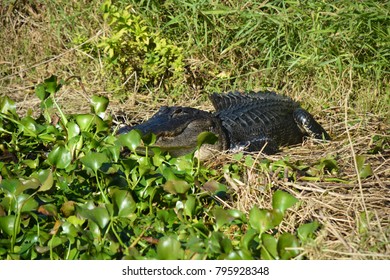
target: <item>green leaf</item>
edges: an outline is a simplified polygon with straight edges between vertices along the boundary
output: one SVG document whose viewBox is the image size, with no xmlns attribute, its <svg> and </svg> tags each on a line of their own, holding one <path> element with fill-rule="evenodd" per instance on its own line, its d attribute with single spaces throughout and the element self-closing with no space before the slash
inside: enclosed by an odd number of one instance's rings
<svg viewBox="0 0 390 280">
<path fill-rule="evenodd" d="M 81 130 L 82 131 L 90 131 L 91 128 L 93 123 L 94 123 L 95 115 L 89 114 L 78 114 L 80 115 L 76 115 L 75 118 L 77 124 Z"/>
<path fill-rule="evenodd" d="M 13 215 L 8 215 L 10 216 L 6 216 L 0 217 L 0 229 L 8 235 L 10 236 L 14 235 L 14 229 L 16 217 Z"/>
<path fill-rule="evenodd" d="M 53 94 L 59 90 L 60 86 L 58 86 L 57 81 L 57 76 L 53 75 L 52 76 L 44 80 L 44 84 L 45 88 L 48 93 Z"/>
<path fill-rule="evenodd" d="M 48 159 L 51 165 L 55 166 L 56 168 L 63 169 L 67 168 L 70 164 L 72 159 L 71 157 L 71 153 L 70 152 L 65 146 L 60 145 L 56 147 L 48 154 Z"/>
<path fill-rule="evenodd" d="M 87 205 L 83 205 L 81 206 L 76 206 L 77 212 L 78 213 L 83 217 L 87 219 L 89 219 L 98 225 L 100 229 L 102 229 L 106 227 L 110 220 L 110 216 L 106 208 L 102 206 L 95 207 L 91 209 L 89 209 Z"/>
<path fill-rule="evenodd" d="M 0 97 L 0 112 L 4 114 L 10 114 L 8 113 L 15 114 L 16 114 L 16 103 L 7 96 L 4 96 Z"/>
<path fill-rule="evenodd" d="M 39 180 L 41 183 L 41 185 L 38 191 L 41 192 L 49 190 L 53 187 L 54 183 L 54 181 L 53 174 L 51 169 L 42 169 L 37 172 L 37 176 Z"/>
<path fill-rule="evenodd" d="M 119 135 L 119 137 L 118 139 L 122 146 L 128 147 L 131 151 L 135 152 L 136 148 L 140 146 L 142 140 L 141 139 L 141 135 L 139 131 L 135 130 L 131 130 L 130 132 L 123 134 Z"/>
<path fill-rule="evenodd" d="M 252 244 L 254 243 L 256 244 L 255 240 L 255 237 L 259 235 L 257 231 L 255 229 L 251 228 L 250 227 L 242 237 L 240 243 L 242 248 L 249 250 Z M 255 245 L 256 246 L 257 248 L 257 245 Z"/>
<path fill-rule="evenodd" d="M 280 190 L 277 190 L 273 195 L 272 201 L 272 205 L 273 209 L 277 209 L 281 212 L 284 213 L 285 211 L 286 210 L 291 207 L 299 201 L 299 200 L 295 198 L 295 197 L 288 193 Z"/>
<path fill-rule="evenodd" d="M 0 188 L 6 191 L 10 194 L 16 194 L 16 190 L 23 186 L 20 180 L 16 179 L 4 179 L 0 181 Z"/>
<path fill-rule="evenodd" d="M 188 216 L 192 218 L 195 212 L 196 204 L 196 200 L 194 196 L 192 195 L 187 195 L 187 200 L 185 202 L 184 209 L 184 213 Z"/>
<path fill-rule="evenodd" d="M 297 232 L 298 238 L 303 242 L 310 238 L 314 238 L 314 234 L 317 229 L 318 229 L 319 225 L 320 224 L 316 221 L 313 222 L 304 224 L 298 227 Z"/>
<path fill-rule="evenodd" d="M 27 194 L 21 194 L 17 196 L 18 207 L 22 213 L 25 212 L 36 211 L 39 205 L 37 201 L 34 198 Z"/>
<path fill-rule="evenodd" d="M 66 125 L 67 132 L 68 138 L 68 140 L 73 138 L 74 137 L 79 135 L 80 133 L 80 128 L 75 122 L 71 121 L 69 121 Z"/>
<path fill-rule="evenodd" d="M 94 95 L 91 99 L 92 112 L 96 114 L 103 119 L 105 115 L 105 112 L 107 108 L 109 101 L 106 97 L 102 96 L 98 96 Z"/>
<path fill-rule="evenodd" d="M 183 180 L 169 180 L 164 184 L 163 189 L 166 191 L 172 194 L 183 194 L 187 192 L 190 188 L 190 187 L 189 183 Z"/>
<path fill-rule="evenodd" d="M 277 247 L 278 253 L 281 259 L 286 260 L 291 259 L 295 257 L 299 254 L 300 251 L 298 249 L 300 246 L 299 240 L 293 235 L 289 233 L 284 233 L 279 237 Z"/>
<path fill-rule="evenodd" d="M 274 260 L 279 258 L 277 250 L 277 239 L 273 236 L 269 234 L 265 233 L 263 233 L 261 237 L 262 239 L 261 255 L 261 259 L 266 260 Z"/>
<path fill-rule="evenodd" d="M 257 230 L 260 234 L 274 227 L 273 220 L 272 212 L 268 210 L 264 209 L 260 209 L 256 206 L 255 206 L 250 210 L 249 215 L 249 223 L 253 229 Z"/>
<path fill-rule="evenodd" d="M 41 84 L 37 85 L 35 89 L 35 92 L 38 98 L 42 101 L 46 99 L 50 95 L 46 90 L 45 86 L 42 82 Z"/>
<path fill-rule="evenodd" d="M 163 236 L 159 241 L 157 247 L 157 253 L 158 259 L 163 260 L 175 260 L 182 259 L 183 255 L 183 250 L 181 247 L 181 243 L 177 240 L 177 236 Z"/>
<path fill-rule="evenodd" d="M 365 156 L 361 155 L 356 155 L 357 168 L 358 168 L 360 178 L 364 179 L 373 175 L 373 172 L 370 164 L 365 164 L 366 158 Z"/>
<path fill-rule="evenodd" d="M 197 143 L 198 149 L 201 145 L 206 144 L 215 144 L 218 140 L 218 136 L 211 132 L 206 131 L 201 133 L 200 133 L 197 138 Z"/>
<path fill-rule="evenodd" d="M 137 206 L 133 198 L 129 192 L 125 190 L 114 189 L 111 193 L 113 200 L 114 210 L 116 214 L 117 212 L 117 216 L 122 217 L 127 217 L 131 214 L 135 212 Z"/>
<path fill-rule="evenodd" d="M 109 160 L 105 153 L 92 152 L 88 152 L 84 157 L 80 159 L 83 164 L 91 169 L 95 172 L 103 165 L 101 164 L 108 162 Z"/>
</svg>

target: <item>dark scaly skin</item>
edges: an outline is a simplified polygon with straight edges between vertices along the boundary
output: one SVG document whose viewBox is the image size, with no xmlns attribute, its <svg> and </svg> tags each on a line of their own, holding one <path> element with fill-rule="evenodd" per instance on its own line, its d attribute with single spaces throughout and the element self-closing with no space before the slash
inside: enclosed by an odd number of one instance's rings
<svg viewBox="0 0 390 280">
<path fill-rule="evenodd" d="M 159 111 L 147 121 L 139 125 L 122 128 L 118 133 L 125 133 L 133 129 L 139 129 L 143 134 L 154 133 L 157 137 L 156 145 L 176 156 L 194 151 L 197 145 L 197 136 L 204 131 L 210 131 L 218 136 L 218 142 L 210 148 L 217 150 L 233 150 L 262 151 L 268 154 L 276 153 L 279 147 L 301 143 L 306 136 L 329 140 L 329 136 L 323 128 L 314 119 L 308 112 L 301 108 L 298 103 L 287 97 L 271 92 L 252 92 L 248 93 L 230 92 L 226 94 L 210 94 L 210 99 L 217 112 L 212 113 L 188 107 L 161 107 Z"/>
</svg>

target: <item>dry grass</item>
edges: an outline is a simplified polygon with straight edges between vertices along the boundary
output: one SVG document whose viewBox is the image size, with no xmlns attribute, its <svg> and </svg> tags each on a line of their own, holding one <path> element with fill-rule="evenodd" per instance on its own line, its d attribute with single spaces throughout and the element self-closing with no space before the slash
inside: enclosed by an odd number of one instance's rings
<svg viewBox="0 0 390 280">
<path fill-rule="evenodd" d="M 350 94 L 345 94 L 345 99 L 334 99 L 331 107 L 321 111 L 321 99 L 315 99 L 312 86 L 307 92 L 292 91 L 287 94 L 313 106 L 312 111 L 335 139 L 328 143 L 316 143 L 311 140 L 298 147 L 285 148 L 280 154 L 267 157 L 272 161 L 288 156 L 291 161 L 300 161 L 310 165 L 322 158 L 329 157 L 335 158 L 339 167 L 338 177 L 346 182 L 327 182 L 325 178 L 331 178 L 331 174 L 325 175 L 320 181 L 288 180 L 280 177 L 270 171 L 259 169 L 256 161 L 252 168 L 246 168 L 241 180 L 233 180 L 228 174 L 224 174 L 226 182 L 235 192 L 234 200 L 228 202 L 227 207 L 232 207 L 247 211 L 255 204 L 261 207 L 270 207 L 272 191 L 264 186 L 270 186 L 290 192 L 302 202 L 290 212 L 281 225 L 283 230 L 293 232 L 300 223 L 316 220 L 322 224 L 321 229 L 315 243 L 306 245 L 305 253 L 309 259 L 390 259 L 390 149 L 384 150 L 376 154 L 367 154 L 373 145 L 373 136 L 378 135 L 389 138 L 390 125 L 381 113 L 372 112 L 365 114 L 357 113 L 346 103 Z M 0 6 L 0 29 L 13 28 L 7 32 L 0 31 L 0 96 L 7 95 L 17 102 L 19 113 L 24 115 L 29 111 L 37 111 L 40 102 L 33 94 L 34 86 L 52 74 L 62 77 L 81 76 L 83 81 L 83 87 L 75 80 L 63 88 L 57 98 L 65 113 L 89 112 L 89 98 L 95 94 L 103 94 L 111 98 L 113 93 L 106 90 L 108 76 L 103 76 L 101 61 L 81 51 L 80 46 L 69 47 L 69 39 L 67 33 L 59 37 L 56 33 L 58 27 L 51 25 L 43 15 L 44 7 L 39 7 L 41 12 L 31 8 L 19 9 L 17 15 Z M 161 103 L 170 104 L 171 100 L 158 100 L 152 95 L 137 94 L 136 87 L 131 97 L 124 103 L 112 97 L 109 109 L 113 115 L 126 114 L 130 123 L 145 119 L 151 115 Z M 365 155 L 367 162 L 371 165 L 374 175 L 362 180 L 356 172 L 355 155 Z M 347 72 L 345 82 L 334 87 L 328 95 L 340 96 L 339 92 L 351 93 L 361 91 L 361 87 L 348 80 Z M 196 98 L 187 93 L 179 103 L 210 109 L 210 103 L 200 105 L 201 96 L 197 93 Z M 219 168 L 222 163 L 233 162 L 231 155 L 221 155 L 212 163 L 207 163 L 212 168 Z M 368 221 L 366 227 L 362 223 L 361 212 Z M 94 40 L 99 33 L 90 33 L 89 40 Z M 260 155 L 257 159 L 261 159 L 265 155 Z"/>
<path fill-rule="evenodd" d="M 316 143 L 312 140 L 306 141 L 302 146 L 287 148 L 281 153 L 273 156 L 253 155 L 259 159 L 266 157 L 273 161 L 279 160 L 288 156 L 291 162 L 300 161 L 310 166 L 322 158 L 331 157 L 336 159 L 340 171 L 337 177 L 342 178 L 346 182 L 326 182 L 333 175 L 327 174 L 319 181 L 306 181 L 299 178 L 295 181 L 279 177 L 277 173 L 257 168 L 258 164 L 254 164 L 252 168 L 247 168 L 242 180 L 235 180 L 225 173 L 225 180 L 236 194 L 229 207 L 237 208 L 247 212 L 254 205 L 270 209 L 272 193 L 276 189 L 281 189 L 291 193 L 302 202 L 291 212 L 281 226 L 284 231 L 292 232 L 302 223 L 316 220 L 320 222 L 322 226 L 319 235 L 314 244 L 309 244 L 305 249 L 305 253 L 309 259 L 390 259 L 390 151 L 386 150 L 374 155 L 369 155 L 368 151 L 372 146 L 372 139 L 374 135 L 386 135 L 386 130 L 381 121 L 361 116 L 365 123 L 360 123 L 348 128 L 353 142 L 349 142 L 343 120 L 343 114 L 333 114 L 333 118 L 340 121 L 333 124 L 333 135 L 338 135 L 334 140 L 328 143 Z M 374 175 L 365 179 L 360 179 L 356 172 L 353 158 L 355 154 L 366 155 L 367 162 L 371 165 Z M 222 155 L 221 161 L 234 160 L 228 155 Z M 363 225 L 363 219 L 367 219 L 367 224 Z M 269 188 L 265 186 L 272 186 L 272 192 Z M 371 128 L 383 128 L 376 130 Z"/>
</svg>

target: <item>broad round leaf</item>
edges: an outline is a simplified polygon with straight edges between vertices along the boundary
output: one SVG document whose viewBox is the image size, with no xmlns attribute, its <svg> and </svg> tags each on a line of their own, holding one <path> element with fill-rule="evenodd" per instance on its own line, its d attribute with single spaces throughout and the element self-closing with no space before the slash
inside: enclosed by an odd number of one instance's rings
<svg viewBox="0 0 390 280">
<path fill-rule="evenodd" d="M 75 117 L 76 121 L 76 122 L 81 130 L 82 131 L 89 131 L 91 128 L 94 121 L 95 116 L 90 114 L 80 114 Z"/>
<path fill-rule="evenodd" d="M 198 149 L 201 145 L 206 144 L 215 144 L 218 140 L 218 136 L 211 132 L 206 131 L 201 133 L 200 133 L 197 138 L 197 143 Z"/>
<path fill-rule="evenodd" d="M 277 259 L 279 258 L 277 250 L 277 239 L 273 236 L 269 234 L 265 233 L 263 233 L 261 237 L 262 239 L 261 258 L 261 259 L 266 260 L 272 260 Z"/>
<path fill-rule="evenodd" d="M 71 121 L 69 121 L 66 125 L 67 130 L 68 140 L 71 139 L 76 136 L 80 134 L 80 128 L 75 122 Z"/>
<path fill-rule="evenodd" d="M 116 189 L 112 191 L 112 195 L 114 207 L 114 210 L 117 214 L 117 216 L 122 217 L 126 217 L 131 214 L 135 211 L 137 206 L 133 198 L 129 192 L 125 190 L 120 190 Z"/>
<path fill-rule="evenodd" d="M 250 210 L 249 215 L 249 222 L 252 228 L 257 230 L 260 234 L 274 227 L 272 213 L 271 211 L 264 209 L 259 209 L 259 208 L 255 206 Z"/>
<path fill-rule="evenodd" d="M 184 212 L 187 216 L 192 217 L 194 214 L 195 213 L 196 201 L 195 197 L 192 195 L 187 195 L 187 200 L 185 201 L 184 208 Z"/>
<path fill-rule="evenodd" d="M 142 140 L 140 132 L 136 130 L 131 130 L 130 132 L 123 134 L 119 135 L 119 137 L 118 139 L 122 146 L 124 146 L 128 148 L 132 151 L 135 152 L 136 148 L 140 146 Z"/>
<path fill-rule="evenodd" d="M 318 229 L 319 225 L 320 224 L 316 221 L 313 222 L 304 224 L 298 227 L 297 232 L 299 239 L 304 242 L 305 241 L 309 238 L 313 238 L 314 236 L 315 231 Z"/>
<path fill-rule="evenodd" d="M 18 209 L 19 207 L 21 213 L 22 212 L 28 212 L 33 211 L 37 209 L 39 205 L 37 201 L 34 198 L 27 194 L 21 194 L 17 196 Z"/>
<path fill-rule="evenodd" d="M 104 118 L 105 112 L 107 108 L 109 101 L 106 97 L 102 96 L 92 96 L 91 100 L 91 104 L 93 113 L 97 114 L 99 117 Z"/>
<path fill-rule="evenodd" d="M 299 253 L 300 252 L 298 249 L 300 246 L 299 240 L 293 235 L 289 233 L 284 233 L 279 237 L 277 247 L 278 253 L 281 259 L 286 260 L 296 257 Z"/>
<path fill-rule="evenodd" d="M 166 191 L 172 194 L 183 194 L 187 192 L 190 188 L 190 187 L 189 183 L 183 180 L 169 180 L 164 184 L 163 189 Z"/>
<path fill-rule="evenodd" d="M 183 251 L 181 248 L 181 243 L 177 240 L 177 236 L 176 238 L 172 236 L 163 236 L 159 241 L 157 247 L 157 253 L 158 259 L 163 260 L 176 260 L 181 259 L 183 255 Z"/>
<path fill-rule="evenodd" d="M 273 194 L 272 201 L 272 205 L 273 209 L 277 209 L 283 213 L 289 208 L 291 207 L 299 201 L 299 200 L 290 194 L 286 192 L 279 190 L 278 190 Z"/>
<path fill-rule="evenodd" d="M 11 236 L 14 234 L 14 228 L 16 217 L 13 215 L 8 215 L 10 216 L 6 216 L 0 217 L 0 229 L 8 235 Z"/>
<path fill-rule="evenodd" d="M 63 169 L 67 168 L 70 165 L 71 161 L 71 154 L 69 150 L 64 146 L 61 145 L 56 147 L 49 153 L 48 158 L 49 161 L 51 165 L 55 166 L 56 168 Z"/>
<path fill-rule="evenodd" d="M 16 103 L 7 96 L 2 96 L 4 97 L 0 97 L 0 112 L 4 114 L 9 114 L 7 113 L 16 114 Z"/>
<path fill-rule="evenodd" d="M 103 163 L 105 163 L 109 161 L 108 157 L 104 153 L 92 152 L 88 152 L 82 159 L 81 157 L 81 162 L 86 166 L 90 168 L 95 172 L 101 167 Z"/>
<path fill-rule="evenodd" d="M 90 209 L 86 208 L 89 207 L 86 205 L 82 205 L 84 206 L 80 206 L 76 207 L 78 213 L 83 217 L 92 221 L 97 224 L 100 229 L 102 229 L 109 223 L 110 219 L 109 213 L 105 207 L 100 206 Z"/>
</svg>

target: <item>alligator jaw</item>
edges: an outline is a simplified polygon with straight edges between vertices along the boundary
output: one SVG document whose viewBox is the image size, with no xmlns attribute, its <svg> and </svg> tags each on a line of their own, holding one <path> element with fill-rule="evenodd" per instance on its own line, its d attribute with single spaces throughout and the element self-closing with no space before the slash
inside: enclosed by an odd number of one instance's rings
<svg viewBox="0 0 390 280">
<path fill-rule="evenodd" d="M 219 140 L 213 145 L 208 146 L 209 148 L 217 150 L 223 150 L 227 148 L 226 137 L 223 132 L 221 126 L 220 121 L 216 118 L 211 113 L 193 108 L 187 107 L 181 107 L 175 106 L 173 107 L 161 107 L 159 111 L 147 121 L 141 124 L 131 127 L 125 127 L 119 130 L 119 134 L 125 133 L 135 129 L 139 130 L 143 135 L 147 135 L 151 133 L 155 134 L 157 139 L 154 145 L 164 151 L 168 151 L 173 156 L 180 156 L 195 151 L 197 144 L 197 139 L 199 134 L 205 131 L 211 132 L 217 135 Z"/>
</svg>

